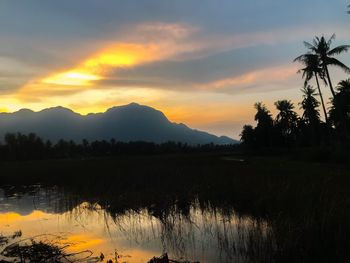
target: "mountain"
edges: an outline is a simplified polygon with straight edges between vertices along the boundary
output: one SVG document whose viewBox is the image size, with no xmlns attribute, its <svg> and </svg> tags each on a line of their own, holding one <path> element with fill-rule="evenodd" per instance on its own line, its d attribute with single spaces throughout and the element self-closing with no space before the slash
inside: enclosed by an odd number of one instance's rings
<svg viewBox="0 0 350 263">
<path fill-rule="evenodd" d="M 20 132 L 26 134 L 32 132 L 45 139 L 49 139 L 53 141 L 58 141 L 59 139 L 72 140 L 79 142 L 83 139 L 94 140 L 109 140 L 113 138 L 120 141 L 148 141 L 158 143 L 169 141 L 185 142 L 191 144 L 204 144 L 208 143 L 221 144 L 233 144 L 238 142 L 226 136 L 219 137 L 205 132 L 192 129 L 183 124 L 171 123 L 162 112 L 147 106 L 132 103 L 127 105 L 110 108 L 105 113 L 89 114 L 84 116 L 74 112 L 69 109 L 61 107 L 48 108 L 38 112 L 34 112 L 27 109 L 23 109 L 13 113 L 0 113 L 0 137 L 3 138 L 4 134 L 10 132 Z"/>
</svg>

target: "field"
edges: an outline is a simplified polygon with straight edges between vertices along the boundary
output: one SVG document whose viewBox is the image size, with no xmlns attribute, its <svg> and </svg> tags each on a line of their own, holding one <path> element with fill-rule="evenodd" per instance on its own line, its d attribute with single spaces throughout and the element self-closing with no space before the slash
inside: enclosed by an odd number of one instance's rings
<svg viewBox="0 0 350 263">
<path fill-rule="evenodd" d="M 350 233 L 350 177 L 349 166 L 329 163 L 316 163 L 294 161 L 288 156 L 246 156 L 227 154 L 197 154 L 180 154 L 137 156 L 121 156 L 113 158 L 61 160 L 1 163 L 1 184 L 15 186 L 28 185 L 38 183 L 49 186 L 56 185 L 74 197 L 66 209 L 68 210 L 81 201 L 96 202 L 105 206 L 111 214 L 119 214 L 131 209 L 136 211 L 145 208 L 152 210 L 154 215 L 160 218 L 164 217 L 173 205 L 184 215 L 189 212 L 190 206 L 197 199 L 202 207 L 211 207 L 228 214 L 237 213 L 242 216 L 246 215 L 268 222 L 271 230 L 266 233 L 259 233 L 251 238 L 251 257 L 253 262 L 296 262 L 349 262 L 350 256 L 348 237 Z"/>
</svg>

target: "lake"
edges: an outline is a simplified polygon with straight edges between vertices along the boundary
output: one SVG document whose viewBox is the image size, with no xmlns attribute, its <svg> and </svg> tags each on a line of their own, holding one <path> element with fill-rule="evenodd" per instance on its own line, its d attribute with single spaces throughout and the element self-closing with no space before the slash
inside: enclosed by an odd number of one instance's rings
<svg viewBox="0 0 350 263">
<path fill-rule="evenodd" d="M 8 235 L 20 230 L 23 234 L 22 238 L 35 237 L 40 240 L 58 240 L 63 244 L 69 244 L 68 251 L 76 252 L 90 250 L 96 255 L 104 254 L 106 258 L 114 258 L 117 253 L 123 262 L 135 263 L 140 262 L 148 262 L 153 256 L 159 256 L 166 251 L 171 259 L 205 262 L 248 262 L 250 258 L 248 245 L 251 245 L 251 239 L 253 235 L 266 233 L 269 227 L 267 223 L 246 216 L 240 217 L 233 211 L 221 211 L 212 206 L 201 207 L 199 200 L 193 200 L 186 213 L 180 210 L 175 203 L 162 215 L 156 215 L 152 208 L 126 209 L 120 213 L 112 213 L 99 204 L 83 201 L 76 203 L 77 199 L 56 188 L 45 189 L 37 185 L 18 189 L 8 186 L 0 190 L 0 224 L 1 234 Z"/>
</svg>

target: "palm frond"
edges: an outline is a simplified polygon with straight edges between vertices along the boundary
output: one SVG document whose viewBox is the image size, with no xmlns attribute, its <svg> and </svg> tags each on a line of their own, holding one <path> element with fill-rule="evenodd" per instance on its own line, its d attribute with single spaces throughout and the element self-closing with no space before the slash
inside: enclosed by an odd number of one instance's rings
<svg viewBox="0 0 350 263">
<path fill-rule="evenodd" d="M 321 79 L 326 87 L 328 86 L 328 82 L 325 76 L 320 76 Z"/>
<path fill-rule="evenodd" d="M 297 57 L 292 61 L 294 62 L 303 62 L 304 60 L 305 54 L 301 55 Z"/>
<path fill-rule="evenodd" d="M 318 64 L 319 59 L 318 56 L 318 55 L 311 53 L 305 53 L 307 54 L 303 54 L 294 59 L 293 62 L 300 62 L 306 65 L 313 64 Z"/>
<path fill-rule="evenodd" d="M 339 59 L 333 58 L 328 58 L 326 62 L 326 65 L 324 66 L 331 65 L 336 66 L 342 69 L 347 73 L 350 73 L 350 68 L 343 63 L 338 60 Z"/>
<path fill-rule="evenodd" d="M 328 54 L 330 56 L 341 54 L 341 53 L 346 52 L 350 49 L 350 45 L 343 45 L 336 47 L 329 51 Z"/>
<path fill-rule="evenodd" d="M 307 75 L 307 71 L 305 69 L 299 70 L 298 74 L 299 73 L 302 71 L 303 72 L 302 76 L 303 80 Z M 307 77 L 306 79 L 308 79 Z M 305 79 L 305 81 L 306 81 L 306 80 Z"/>
<path fill-rule="evenodd" d="M 350 79 L 345 79 L 347 80 L 343 80 L 339 82 L 337 86 L 337 90 L 340 92 L 349 92 L 350 90 Z"/>
<path fill-rule="evenodd" d="M 314 47 L 317 47 L 321 41 L 321 39 L 320 38 L 316 36 L 313 40 Z"/>
<path fill-rule="evenodd" d="M 313 49 L 317 46 L 315 44 L 315 46 L 312 44 L 308 42 L 305 41 L 303 42 L 305 47 L 312 50 Z"/>
<path fill-rule="evenodd" d="M 330 47 L 334 39 L 335 40 L 336 39 L 336 35 L 337 34 L 333 33 L 329 40 L 327 42 L 327 46 Z"/>
</svg>

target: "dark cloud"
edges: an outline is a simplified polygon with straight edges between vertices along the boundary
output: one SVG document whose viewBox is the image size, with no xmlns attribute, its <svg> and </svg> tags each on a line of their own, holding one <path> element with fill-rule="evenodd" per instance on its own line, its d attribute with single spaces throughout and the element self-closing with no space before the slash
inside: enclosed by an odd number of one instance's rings
<svg viewBox="0 0 350 263">
<path fill-rule="evenodd" d="M 21 63 L 22 68 L 28 67 L 32 70 L 24 76 L 17 78 L 12 75 L 15 71 L 11 69 L 1 83 L 3 89 L 14 89 L 25 82 L 53 71 L 71 68 L 107 43 L 122 41 L 135 25 L 154 22 L 169 23 L 180 23 L 198 28 L 199 32 L 188 38 L 197 45 L 205 45 L 209 38 L 212 43 L 208 49 L 192 50 L 178 58 L 172 58 L 127 69 L 119 69 L 102 81 L 97 82 L 97 86 L 132 86 L 136 85 L 161 88 L 187 89 L 193 84 L 201 84 L 217 80 L 241 75 L 254 70 L 291 62 L 294 57 L 304 50 L 300 36 L 289 30 L 293 28 L 310 28 L 309 32 L 324 25 L 331 25 L 335 32 L 342 25 L 349 22 L 349 17 L 346 13 L 347 0 L 297 0 L 293 1 L 279 0 L 244 1 L 240 0 L 179 0 L 175 1 L 153 0 L 106 0 L 102 1 L 92 0 L 62 0 L 58 1 L 14 0 L 0 0 L 0 57 L 10 58 Z M 258 32 L 262 34 L 257 38 L 247 37 L 246 43 L 241 44 L 231 51 L 230 47 L 234 42 L 222 45 L 228 38 Z M 274 39 L 268 33 L 265 37 L 263 32 L 273 32 L 278 29 L 281 41 L 285 35 L 286 43 L 273 45 Z M 310 33 L 310 41 L 314 34 Z M 270 37 L 272 44 L 268 45 Z"/>
<path fill-rule="evenodd" d="M 311 0 L 307 1 L 301 0 L 290 1 L 284 0 L 277 1 L 273 0 L 249 1 L 237 0 L 222 0 L 218 1 L 206 0 L 180 0 L 174 1 L 152 0 L 106 0 L 102 1 L 92 0 L 76 0 L 44 1 L 28 0 L 24 1 L 18 0 L 2 0 L 0 4 L 0 17 L 1 27 L 0 32 L 5 33 L 40 36 L 46 35 L 52 37 L 76 36 L 77 34 L 81 37 L 102 33 L 126 23 L 135 23 L 147 21 L 161 21 L 168 22 L 181 21 L 203 26 L 210 31 L 221 32 L 251 32 L 272 28 L 314 23 L 319 23 L 321 17 L 324 22 L 345 20 L 345 9 L 348 4 L 346 0 Z M 314 11 L 317 6 L 317 12 Z M 343 10 L 344 16 L 341 16 Z"/>
</svg>

